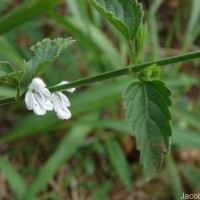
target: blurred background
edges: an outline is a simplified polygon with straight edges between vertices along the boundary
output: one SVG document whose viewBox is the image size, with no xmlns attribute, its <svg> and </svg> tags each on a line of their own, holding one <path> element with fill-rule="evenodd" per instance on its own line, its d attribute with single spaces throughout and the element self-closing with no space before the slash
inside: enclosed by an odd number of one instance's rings
<svg viewBox="0 0 200 200">
<path fill-rule="evenodd" d="M 162 169 L 148 181 L 144 179 L 141 166 L 139 162 L 140 153 L 136 149 L 136 142 L 134 136 L 130 136 L 130 129 L 125 119 L 122 95 L 123 89 L 133 77 L 126 76 L 93 84 L 86 87 L 77 88 L 77 92 L 68 95 L 71 103 L 70 109 L 73 116 L 70 120 L 66 121 L 59 120 L 54 113 L 50 112 L 44 116 L 37 116 L 27 110 L 24 102 L 20 103 L 0 106 L 0 200 L 11 200 L 20 199 L 21 191 L 30 189 L 33 196 L 38 200 L 62 200 L 66 199 L 75 200 L 106 200 L 167 200 L 171 199 L 179 200 L 183 193 L 200 193 L 200 69 L 199 60 L 198 60 L 162 67 L 162 78 L 173 92 L 173 106 L 171 106 L 173 131 L 171 152 L 165 158 Z M 76 40 L 42 76 L 48 87 L 64 80 L 71 81 L 127 66 L 129 62 L 129 52 L 127 43 L 120 33 L 84 0 L 0 0 L 0 61 L 9 61 L 16 70 L 26 70 L 22 59 L 29 60 L 33 54 L 29 48 L 44 38 L 72 37 Z M 145 11 L 144 19 L 147 23 L 148 29 L 145 45 L 141 56 L 140 63 L 188 52 L 198 50 L 200 45 L 200 0 L 137 0 L 142 3 Z M 16 92 L 14 88 L 0 85 L 0 98 L 14 96 Z M 22 85 L 22 91 L 28 86 L 25 79 Z M 24 181 L 24 186 L 20 183 Z"/>
</svg>

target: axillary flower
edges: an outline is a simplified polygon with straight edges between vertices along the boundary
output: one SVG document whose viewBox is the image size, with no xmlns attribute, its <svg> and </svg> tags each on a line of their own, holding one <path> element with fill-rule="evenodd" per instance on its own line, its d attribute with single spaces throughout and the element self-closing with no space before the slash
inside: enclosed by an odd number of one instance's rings
<svg viewBox="0 0 200 200">
<path fill-rule="evenodd" d="M 43 115 L 47 113 L 45 112 L 48 110 L 53 110 L 53 105 L 51 101 L 52 99 L 51 93 L 50 92 L 46 87 L 45 83 L 39 78 L 34 78 L 28 88 L 28 90 L 25 96 L 25 102 L 28 110 L 33 110 L 35 114 L 39 115 Z"/>
<path fill-rule="evenodd" d="M 28 110 L 33 110 L 35 114 L 40 115 L 45 115 L 47 110 L 52 110 L 54 109 L 57 115 L 60 119 L 68 119 L 71 117 L 71 113 L 68 108 L 70 105 L 69 99 L 60 91 L 55 92 L 51 93 L 46 87 L 45 83 L 39 78 L 34 78 L 28 88 L 28 90 L 25 96 L 25 102 Z M 75 91 L 75 88 L 69 88 L 71 89 L 66 89 L 61 91 L 66 91 L 71 93 Z M 65 81 L 62 81 L 59 85 L 67 84 L 69 82 Z"/>
<path fill-rule="evenodd" d="M 60 91 L 56 92 L 53 92 L 52 95 L 52 100 L 54 109 L 57 115 L 60 119 L 69 119 L 71 117 L 71 113 L 68 108 L 70 105 L 69 98 L 68 100 L 67 96 Z M 63 90 L 61 91 L 66 91 L 72 93 L 75 91 L 75 88 L 72 88 Z M 65 81 L 62 81 L 62 82 L 57 85 L 60 85 L 66 84 L 69 82 Z"/>
</svg>

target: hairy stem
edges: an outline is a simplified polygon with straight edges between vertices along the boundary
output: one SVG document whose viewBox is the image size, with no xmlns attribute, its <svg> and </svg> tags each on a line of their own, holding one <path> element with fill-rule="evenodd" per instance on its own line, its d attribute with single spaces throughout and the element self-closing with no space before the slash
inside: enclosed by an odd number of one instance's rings
<svg viewBox="0 0 200 200">
<path fill-rule="evenodd" d="M 50 91 L 53 92 L 60 90 L 66 89 L 74 87 L 78 87 L 100 81 L 117 77 L 129 74 L 132 72 L 133 73 L 137 73 L 141 71 L 149 66 L 153 64 L 157 64 L 158 66 L 162 66 L 175 63 L 182 62 L 197 58 L 200 58 L 200 51 L 197 51 L 193 52 L 177 56 L 167 58 L 155 61 L 153 61 L 141 64 L 135 65 L 129 67 L 111 71 L 107 72 L 97 75 L 85 78 L 65 84 L 58 86 L 54 86 L 49 88 Z"/>
<path fill-rule="evenodd" d="M 74 87 L 78 87 L 82 86 L 101 81 L 129 74 L 133 73 L 137 73 L 141 71 L 147 67 L 153 64 L 156 64 L 160 66 L 163 66 L 180 62 L 182 62 L 198 58 L 200 58 L 200 51 L 196 51 L 194 52 L 193 52 L 181 55 L 170 57 L 163 59 L 155 61 L 153 61 L 141 64 L 135 65 L 120 69 L 107 72 L 103 73 L 93 76 L 81 79 L 71 82 L 70 83 L 57 86 L 53 86 L 48 88 L 51 92 L 55 92 L 61 90 L 68 89 Z M 0 104 L 4 104 L 17 102 L 15 97 L 12 97 L 8 98 L 0 99 Z M 19 99 L 22 100 L 24 97 L 25 92 L 20 97 Z"/>
</svg>

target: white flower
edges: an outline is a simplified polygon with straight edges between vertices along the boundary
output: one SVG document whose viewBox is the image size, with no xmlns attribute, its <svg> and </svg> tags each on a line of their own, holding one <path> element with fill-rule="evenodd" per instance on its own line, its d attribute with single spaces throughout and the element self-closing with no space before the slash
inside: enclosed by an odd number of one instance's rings
<svg viewBox="0 0 200 200">
<path fill-rule="evenodd" d="M 53 92 L 52 95 L 52 100 L 54 109 L 57 114 L 57 116 L 61 119 L 69 119 L 71 117 L 71 113 L 68 108 L 70 105 L 69 99 L 61 92 L 59 91 L 57 92 Z M 64 91 L 70 92 L 71 93 L 75 91 L 75 88 L 72 88 L 63 90 Z M 66 81 L 64 81 L 57 85 L 61 85 L 69 83 Z"/>
<path fill-rule="evenodd" d="M 28 88 L 28 90 L 25 96 L 25 102 L 28 110 L 33 110 L 35 114 L 40 115 L 44 115 L 46 112 L 46 110 L 53 110 L 53 105 L 51 101 L 52 99 L 51 93 L 50 92 L 46 87 L 45 83 L 39 78 L 34 78 Z"/>
</svg>

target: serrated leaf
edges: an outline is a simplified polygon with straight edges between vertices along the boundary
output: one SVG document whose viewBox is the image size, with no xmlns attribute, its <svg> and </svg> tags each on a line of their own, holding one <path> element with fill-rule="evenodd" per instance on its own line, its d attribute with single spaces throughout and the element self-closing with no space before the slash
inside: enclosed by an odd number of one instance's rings
<svg viewBox="0 0 200 200">
<path fill-rule="evenodd" d="M 125 0 L 127 1 L 121 0 L 88 0 L 89 3 L 97 10 L 108 20 L 121 32 L 128 41 L 134 39 L 136 35 L 142 21 L 143 13 L 142 9 L 142 5 L 135 0 Z"/>
<path fill-rule="evenodd" d="M 62 39 L 64 38 L 59 38 L 52 40 L 51 40 L 48 38 L 45 39 L 41 41 L 43 42 L 39 42 L 35 45 L 31 47 L 31 49 L 34 53 L 34 57 L 30 60 L 27 63 L 25 60 L 25 64 L 27 69 L 27 73 L 30 80 L 32 80 L 32 78 L 38 75 L 47 69 L 56 59 L 64 50 L 74 42 L 75 41 L 71 39 L 73 38 Z"/>
<path fill-rule="evenodd" d="M 7 62 L 0 61 L 0 83 L 7 85 L 17 85 L 20 81 L 22 78 L 24 74 L 24 72 L 22 71 L 15 72 L 9 63 Z"/>
<path fill-rule="evenodd" d="M 126 111 L 126 117 L 131 126 L 132 131 L 136 138 L 137 142 L 137 147 L 140 151 L 141 155 L 140 159 L 144 169 L 143 169 L 145 177 L 148 178 L 157 170 L 161 167 L 164 154 L 168 152 L 169 148 L 169 137 L 172 133 L 170 123 L 171 115 L 169 109 L 172 103 L 170 99 L 171 92 L 165 85 L 162 81 L 150 81 L 148 82 L 131 82 L 125 90 L 124 95 L 125 100 L 124 104 Z"/>
</svg>

